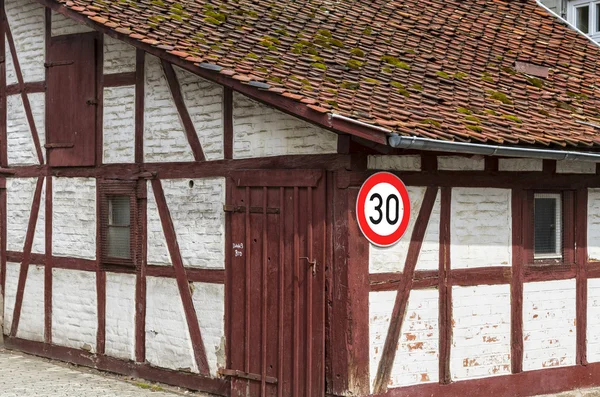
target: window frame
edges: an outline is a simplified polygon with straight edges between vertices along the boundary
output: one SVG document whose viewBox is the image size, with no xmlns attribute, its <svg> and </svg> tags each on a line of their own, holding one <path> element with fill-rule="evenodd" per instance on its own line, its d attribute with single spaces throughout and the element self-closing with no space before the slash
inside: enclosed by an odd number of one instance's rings
<svg viewBox="0 0 600 397">
<path fill-rule="evenodd" d="M 523 216 L 523 239 L 525 255 L 525 265 L 531 267 L 536 267 L 550 265 L 563 265 L 571 268 L 575 263 L 575 190 L 527 190 Z M 561 257 L 546 258 L 542 257 L 536 257 L 534 252 L 535 236 L 534 218 L 535 214 L 534 210 L 535 198 L 535 194 L 559 194 L 561 199 L 561 237 L 562 243 L 560 249 L 562 253 Z"/>
<path fill-rule="evenodd" d="M 561 193 L 534 192 L 533 210 L 534 214 L 533 230 L 534 232 L 534 241 L 533 250 L 534 260 L 558 259 L 562 260 L 564 255 L 563 236 L 563 198 Z M 555 209 L 555 216 L 558 221 L 558 224 L 554 234 L 555 252 L 546 254 L 536 254 L 535 249 L 535 201 L 539 198 L 538 195 L 543 195 L 547 196 L 546 199 L 555 199 L 558 205 Z"/>
<path fill-rule="evenodd" d="M 101 266 L 104 270 L 120 270 L 137 271 L 139 268 L 139 260 L 141 253 L 141 241 L 139 235 L 140 206 L 138 204 L 138 183 L 133 181 L 98 180 L 98 203 L 99 207 L 98 212 L 99 217 L 98 221 L 99 243 L 98 247 Z M 130 229 L 129 233 L 130 237 L 130 258 L 120 258 L 108 256 L 108 234 L 110 210 L 109 198 L 112 196 L 128 196 L 130 205 Z"/>
<path fill-rule="evenodd" d="M 588 25 L 588 33 L 582 33 L 588 36 L 597 41 L 600 41 L 600 26 L 596 26 L 598 16 L 598 12 L 597 5 L 600 5 L 600 1 L 582 0 L 576 0 L 568 2 L 567 13 L 567 21 L 573 26 L 577 29 L 576 11 L 577 9 L 585 6 L 589 6 Z"/>
</svg>

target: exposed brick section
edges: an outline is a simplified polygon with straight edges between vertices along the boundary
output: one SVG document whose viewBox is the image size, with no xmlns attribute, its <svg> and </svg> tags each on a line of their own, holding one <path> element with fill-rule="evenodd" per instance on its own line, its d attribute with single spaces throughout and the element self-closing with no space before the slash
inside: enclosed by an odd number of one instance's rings
<svg viewBox="0 0 600 397">
<path fill-rule="evenodd" d="M 136 59 L 136 49 L 129 45 L 105 35 L 104 38 L 104 74 L 131 72 L 135 71 Z"/>
<path fill-rule="evenodd" d="M 507 374 L 511 374 L 510 361 L 510 285 L 500 285 L 498 286 L 454 287 L 452 292 L 453 300 L 453 335 L 451 357 L 451 374 L 453 380 L 460 380 Z"/>
<path fill-rule="evenodd" d="M 523 312 L 524 360 L 522 370 L 532 370 L 558 366 L 575 365 L 576 339 L 575 302 L 575 280 L 558 281 L 531 283 L 524 284 Z"/>
<path fill-rule="evenodd" d="M 135 86 L 128 86 L 124 87 L 104 88 L 103 125 L 103 163 L 133 163 L 135 160 L 134 156 L 135 134 Z"/>
<path fill-rule="evenodd" d="M 8 161 L 11 166 L 39 164 L 36 153 L 30 128 L 26 118 L 25 112 L 21 95 L 13 95 L 7 97 L 7 129 Z"/>
<path fill-rule="evenodd" d="M 61 269 L 53 269 L 53 296 L 52 331 L 54 344 L 86 350 L 94 352 L 96 348 L 96 334 L 98 325 L 97 312 L 95 273 Z"/>
<path fill-rule="evenodd" d="M 218 160 L 224 158 L 223 149 L 223 88 L 216 84 L 210 82 L 180 68 L 174 67 L 180 85 L 183 98 L 199 138 L 202 148 L 207 160 Z"/>
<path fill-rule="evenodd" d="M 106 273 L 106 343 L 105 350 L 107 355 L 133 361 L 135 357 L 134 351 L 135 347 L 135 285 L 136 279 L 135 275 L 119 274 Z"/>
<path fill-rule="evenodd" d="M 210 179 L 176 180 L 162 180 L 166 199 L 172 218 L 184 266 L 210 268 L 224 268 L 225 218 L 223 208 L 225 197 L 225 180 L 221 178 Z M 167 265 L 171 264 L 153 193 L 148 183 L 148 263 L 152 264 Z"/>
<path fill-rule="evenodd" d="M 53 254 L 57 256 L 66 256 L 89 259 L 95 259 L 96 255 L 96 179 L 84 178 L 53 178 Z"/>
<path fill-rule="evenodd" d="M 405 317 L 402 327 L 397 351 L 392 370 L 390 382 L 390 387 L 396 387 L 431 382 L 437 382 L 439 378 L 438 357 L 439 353 L 438 308 L 439 303 L 437 290 L 422 290 L 411 292 Z M 374 292 L 370 294 L 370 312 L 369 316 L 370 326 L 370 365 L 371 383 L 373 383 L 390 322 L 390 318 L 394 303 L 396 292 Z"/>
<path fill-rule="evenodd" d="M 194 158 L 182 125 L 159 60 L 154 56 L 146 55 L 146 90 L 144 115 L 145 119 L 144 144 L 144 154 L 146 162 L 160 162 L 193 161 Z"/>
<path fill-rule="evenodd" d="M 425 187 L 419 187 L 407 186 L 411 203 L 411 213 L 408 227 L 403 237 L 398 243 L 393 246 L 383 249 L 373 245 L 369 245 L 370 253 L 370 273 L 398 272 L 402 272 L 406 261 L 410 240 L 425 193 Z M 440 211 L 440 197 L 438 193 L 426 231 L 417 263 L 416 270 L 437 270 L 439 261 L 439 233 Z"/>
<path fill-rule="evenodd" d="M 52 28 L 51 32 L 52 36 L 57 36 L 62 35 L 82 33 L 93 31 L 93 30 L 86 26 L 78 23 L 60 14 L 52 12 Z"/>
<path fill-rule="evenodd" d="M 147 282 L 146 337 L 146 360 L 151 364 L 159 367 L 198 372 L 197 366 L 195 362 L 190 338 L 182 303 L 175 279 L 148 277 Z"/>
<path fill-rule="evenodd" d="M 381 170 L 413 171 L 421 171 L 421 156 L 415 155 L 405 155 L 401 156 L 395 155 L 375 155 L 373 156 L 368 156 L 368 169 Z"/>
<path fill-rule="evenodd" d="M 256 102 L 240 94 L 234 93 L 233 98 L 234 158 L 263 157 L 267 156 L 301 154 L 320 154 L 337 152 L 337 135 L 308 123 Z"/>
<path fill-rule="evenodd" d="M 511 225 L 510 190 L 504 189 L 482 188 L 454 188 L 452 192 L 451 237 L 452 248 L 451 253 L 452 268 L 467 268 L 493 266 L 509 266 L 512 260 L 511 253 L 511 244 L 512 240 Z"/>
<path fill-rule="evenodd" d="M 588 252 L 588 256 L 590 260 L 599 261 L 600 259 L 600 189 L 588 189 L 588 216 L 587 220 Z"/>
<path fill-rule="evenodd" d="M 24 81 L 29 82 L 43 81 L 45 77 L 44 58 L 45 60 L 44 19 L 44 8 L 33 0 L 9 0 L 5 2 L 6 12 L 11 31 L 15 42 L 15 46 Z M 16 74 L 13 81 L 12 72 L 13 68 L 7 80 L 9 84 L 16 83 Z"/>
<path fill-rule="evenodd" d="M 87 16 L 97 23 L 168 52 L 196 65 L 203 63 L 220 66 L 219 72 L 240 81 L 266 83 L 265 88 L 296 100 L 323 112 L 333 112 L 389 128 L 403 134 L 449 140 L 497 143 L 587 147 L 600 144 L 596 127 L 577 123 L 584 120 L 600 126 L 596 90 L 600 49 L 534 1 L 485 0 L 481 1 L 439 0 L 391 2 L 380 0 L 357 3 L 342 2 L 328 3 L 321 0 L 298 2 L 289 0 L 272 3 L 211 1 L 183 1 L 180 8 L 147 0 L 130 4 L 112 0 L 99 7 L 90 0 L 57 0 L 73 10 Z M 548 78 L 534 78 L 514 70 L 516 62 L 549 68 Z"/>
<path fill-rule="evenodd" d="M 7 224 L 7 249 L 11 251 L 15 251 L 19 252 L 23 251 L 24 245 L 34 194 L 37 178 L 8 178 L 7 183 L 7 219 L 11 219 Z M 39 211 L 32 249 L 33 253 L 45 253 L 45 211 Z M 42 189 L 42 193 L 40 207 L 43 208 L 45 201 L 45 189 Z"/>
</svg>

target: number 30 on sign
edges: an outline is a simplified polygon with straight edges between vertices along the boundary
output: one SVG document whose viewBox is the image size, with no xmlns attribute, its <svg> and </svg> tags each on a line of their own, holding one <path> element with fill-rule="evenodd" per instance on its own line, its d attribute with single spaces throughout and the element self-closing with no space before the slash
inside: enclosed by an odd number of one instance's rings
<svg viewBox="0 0 600 397">
<path fill-rule="evenodd" d="M 408 226 L 410 215 L 410 201 L 406 187 L 400 179 L 391 173 L 381 172 L 372 176 L 365 181 L 359 192 L 357 203 L 357 218 L 360 229 L 365 237 L 373 244 L 382 247 L 388 247 L 397 243 L 404 234 Z"/>
</svg>

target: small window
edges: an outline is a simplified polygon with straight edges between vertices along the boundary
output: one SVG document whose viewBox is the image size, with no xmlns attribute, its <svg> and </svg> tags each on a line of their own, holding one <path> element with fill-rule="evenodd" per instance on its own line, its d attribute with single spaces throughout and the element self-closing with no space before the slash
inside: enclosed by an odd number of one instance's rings
<svg viewBox="0 0 600 397">
<path fill-rule="evenodd" d="M 590 8 L 588 4 L 584 6 L 576 7 L 575 10 L 575 23 L 577 28 L 582 32 L 587 34 L 591 32 L 589 32 L 589 26 Z"/>
<path fill-rule="evenodd" d="M 103 268 L 118 267 L 128 267 L 135 268 L 136 260 L 136 253 L 139 252 L 136 237 L 137 214 L 136 183 L 131 182 L 99 181 L 100 204 L 101 254 Z"/>
<path fill-rule="evenodd" d="M 534 196 L 534 259 L 558 259 L 562 258 L 562 211 L 561 194 L 557 193 L 536 193 Z"/>
</svg>

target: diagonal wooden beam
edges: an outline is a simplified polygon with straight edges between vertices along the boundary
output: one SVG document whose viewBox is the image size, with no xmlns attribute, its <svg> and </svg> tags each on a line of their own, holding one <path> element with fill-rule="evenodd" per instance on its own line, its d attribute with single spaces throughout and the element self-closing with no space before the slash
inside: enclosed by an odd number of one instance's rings
<svg viewBox="0 0 600 397">
<path fill-rule="evenodd" d="M 160 180 L 154 179 L 151 183 L 163 229 L 169 252 L 175 273 L 178 286 L 183 305 L 187 323 L 192 343 L 195 359 L 201 374 L 206 376 L 210 375 L 205 348 L 202 337 L 197 315 L 194 308 L 189 282 L 183 263 L 180 252 L 172 219 L 169 211 Z"/>
<path fill-rule="evenodd" d="M 11 54 L 13 63 L 16 73 L 18 84 L 20 88 L 22 100 L 27 120 L 29 125 L 38 159 L 40 165 L 44 164 L 44 160 L 38 133 L 33 116 L 31 105 L 27 93 L 26 93 L 24 80 L 20 66 L 13 38 L 8 21 L 5 22 L 5 31 Z"/>
<path fill-rule="evenodd" d="M 382 353 L 382 357 L 379 364 L 374 384 L 374 394 L 384 393 L 387 389 L 395 357 L 402 324 L 405 315 L 409 297 L 412 287 L 414 274 L 422 244 L 436 198 L 438 189 L 437 187 L 428 187 L 425 193 L 419 213 L 417 217 L 411 238 L 401 282 L 400 282 L 393 309 L 387 336 Z"/>
<path fill-rule="evenodd" d="M 206 159 L 193 123 L 186 106 L 182 95 L 180 85 L 172 65 L 163 59 L 161 59 L 162 66 L 173 98 L 177 109 L 182 121 L 186 135 L 196 161 L 205 161 Z"/>
<path fill-rule="evenodd" d="M 24 293 L 29 265 L 31 258 L 31 253 L 39 211 L 41 199 L 42 189 L 44 181 L 44 177 L 39 177 L 37 181 L 36 188 L 34 195 L 24 246 L 24 255 L 20 270 L 17 291 L 10 336 L 16 336 L 20 319 Z"/>
</svg>

